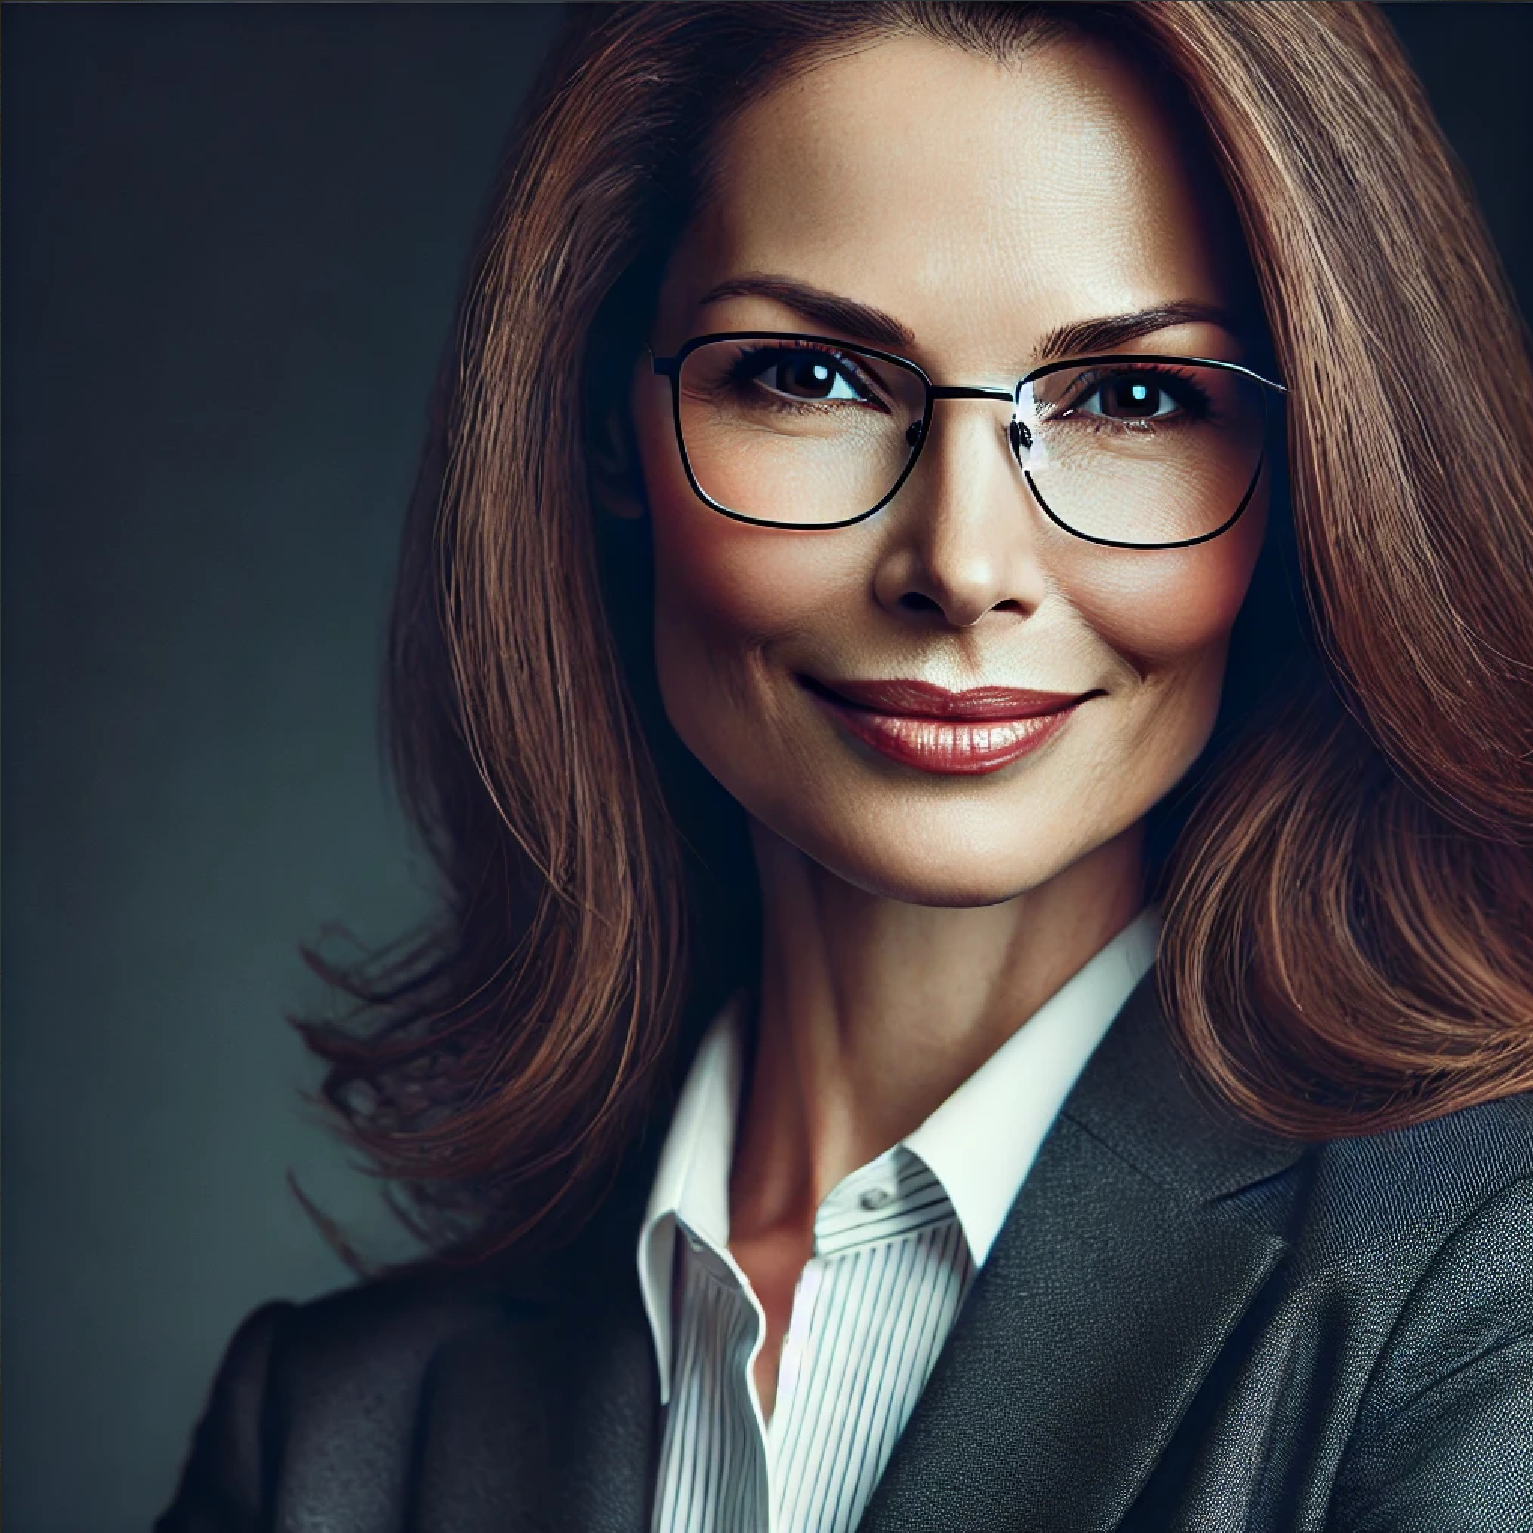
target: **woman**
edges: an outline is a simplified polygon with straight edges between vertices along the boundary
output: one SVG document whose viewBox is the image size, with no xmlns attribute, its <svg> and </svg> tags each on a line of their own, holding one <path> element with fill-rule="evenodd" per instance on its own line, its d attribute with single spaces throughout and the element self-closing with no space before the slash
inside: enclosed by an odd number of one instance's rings
<svg viewBox="0 0 1533 1533">
<path fill-rule="evenodd" d="M 1414 83 L 1377 15 L 1347 6 L 820 5 L 600 7 L 575 27 L 522 136 L 472 280 L 402 564 L 391 681 L 401 783 L 445 875 L 442 926 L 344 983 L 364 1008 L 349 1026 L 308 1029 L 355 1140 L 408 1189 L 442 1260 L 307 1306 L 269 1305 L 235 1336 L 165 1528 L 1522 1528 L 1533 1498 L 1533 986 L 1529 951 L 1533 390 L 1513 311 Z"/>
</svg>

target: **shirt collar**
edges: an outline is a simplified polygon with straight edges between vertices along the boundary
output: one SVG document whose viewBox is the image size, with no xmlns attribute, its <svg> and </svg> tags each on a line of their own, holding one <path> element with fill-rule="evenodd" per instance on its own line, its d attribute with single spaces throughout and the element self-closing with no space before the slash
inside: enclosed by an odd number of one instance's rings
<svg viewBox="0 0 1533 1533">
<path fill-rule="evenodd" d="M 1160 932 L 1159 914 L 1153 908 L 1144 910 L 1047 1001 L 984 1064 L 949 1096 L 904 1142 L 936 1174 L 955 1209 L 976 1267 L 983 1265 L 1047 1133 L 1081 1071 L 1133 989 L 1154 963 Z"/>
<path fill-rule="evenodd" d="M 1083 1068 L 1136 984 L 1153 965 L 1160 933 L 1159 913 L 1148 907 L 1092 958 L 902 1143 L 937 1177 L 959 1220 L 975 1267 L 982 1265 L 1049 1129 Z M 737 996 L 720 1012 L 706 1034 L 681 1091 L 660 1156 L 639 1239 L 638 1262 L 641 1293 L 655 1343 L 663 1404 L 670 1394 L 673 1273 L 678 1223 L 722 1252 L 727 1250 L 729 1234 L 728 1185 L 744 1061 L 743 997 Z M 840 1187 L 869 1172 L 866 1166 L 852 1173 Z"/>
<path fill-rule="evenodd" d="M 678 1219 L 722 1251 L 727 1248 L 729 1232 L 728 1185 L 743 1067 L 743 996 L 737 995 L 723 1008 L 708 1029 L 687 1076 L 666 1135 L 640 1233 L 638 1257 L 641 1294 L 655 1343 L 662 1403 L 668 1402 L 670 1391 L 672 1305 L 671 1300 Z"/>
</svg>

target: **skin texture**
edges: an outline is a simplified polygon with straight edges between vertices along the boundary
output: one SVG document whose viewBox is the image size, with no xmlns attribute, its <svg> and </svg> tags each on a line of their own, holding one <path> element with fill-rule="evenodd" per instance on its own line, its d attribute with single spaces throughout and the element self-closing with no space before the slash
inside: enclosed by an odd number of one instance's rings
<svg viewBox="0 0 1533 1533">
<path fill-rule="evenodd" d="M 669 384 L 638 368 L 631 401 L 656 554 L 656 661 L 665 707 L 681 738 L 749 813 L 766 914 L 759 1037 L 731 1173 L 731 1248 L 760 1295 L 770 1324 L 755 1380 L 770 1411 L 780 1346 L 820 1200 L 847 1174 L 909 1133 L 1142 907 L 1143 818 L 1195 761 L 1215 721 L 1229 634 L 1262 544 L 1265 486 L 1232 530 L 1200 547 L 1156 552 L 1095 547 L 1051 525 L 1033 503 L 1007 443 L 1005 403 L 939 401 L 923 458 L 895 500 L 870 520 L 839 531 L 784 531 L 739 525 L 702 505 L 685 480 L 670 420 Z M 761 327 L 884 345 L 919 362 L 936 382 L 1005 387 L 1054 355 L 1049 334 L 1082 321 L 1188 301 L 1232 311 L 1244 284 L 1224 210 L 1207 195 L 1163 109 L 1126 64 L 1092 42 L 1050 42 L 1004 64 L 926 39 L 893 37 L 827 60 L 777 86 L 737 119 L 721 145 L 716 194 L 685 235 L 663 281 L 653 349 L 667 355 L 697 333 Z M 945 776 L 888 761 L 859 741 L 803 687 L 802 679 L 916 678 L 955 690 L 994 685 L 1093 694 L 1046 746 L 993 774 Z M 788 279 L 883 311 L 905 337 L 838 329 L 770 295 L 713 290 L 764 276 Z M 1215 323 L 1167 327 L 1122 349 L 1247 361 L 1242 339 Z"/>
</svg>

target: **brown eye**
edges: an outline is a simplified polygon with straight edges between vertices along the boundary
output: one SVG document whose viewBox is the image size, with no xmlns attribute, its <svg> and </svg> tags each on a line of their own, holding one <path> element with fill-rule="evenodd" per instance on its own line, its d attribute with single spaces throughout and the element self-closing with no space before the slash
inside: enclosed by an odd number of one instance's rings
<svg viewBox="0 0 1533 1533">
<path fill-rule="evenodd" d="M 840 378 L 836 369 L 826 361 L 806 358 L 778 364 L 773 370 L 776 375 L 773 384 L 784 392 L 815 398 L 831 397 Z"/>
<path fill-rule="evenodd" d="M 1103 393 L 1110 413 L 1127 416 L 1153 416 L 1162 412 L 1168 402 L 1165 392 L 1157 385 L 1136 380 L 1118 380 Z"/>
<path fill-rule="evenodd" d="M 1135 370 L 1100 378 L 1070 406 L 1071 413 L 1121 422 L 1147 422 L 1184 416 L 1201 419 L 1207 412 L 1207 398 L 1197 384 L 1168 374 Z"/>
<path fill-rule="evenodd" d="M 829 353 L 795 350 L 767 353 L 756 357 L 751 371 L 754 381 L 771 391 L 791 399 L 810 401 L 866 401 L 868 396 L 851 375 L 845 363 Z"/>
<path fill-rule="evenodd" d="M 1098 414 L 1117 419 L 1153 419 L 1175 411 L 1179 406 L 1158 380 L 1123 376 L 1104 382 L 1082 405 L 1083 413 Z"/>
</svg>

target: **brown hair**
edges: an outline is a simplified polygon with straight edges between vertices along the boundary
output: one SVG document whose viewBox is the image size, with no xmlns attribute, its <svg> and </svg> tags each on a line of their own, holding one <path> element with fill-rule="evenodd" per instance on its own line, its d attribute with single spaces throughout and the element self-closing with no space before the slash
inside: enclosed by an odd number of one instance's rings
<svg viewBox="0 0 1533 1533">
<path fill-rule="evenodd" d="M 564 1241 L 590 1211 L 673 1077 L 678 1048 L 752 960 L 753 911 L 736 819 L 665 728 L 649 676 L 644 535 L 593 511 L 625 457 L 610 435 L 666 251 L 699 191 L 699 154 L 724 119 L 795 63 L 881 32 L 919 32 L 1002 56 L 1066 25 L 1110 34 L 1174 79 L 1199 118 L 1242 220 L 1279 367 L 1289 384 L 1289 531 L 1301 597 L 1285 596 L 1278 548 L 1238 625 L 1225 714 L 1208 753 L 1160 816 L 1166 925 L 1158 973 L 1170 1026 L 1197 1075 L 1255 1125 L 1306 1139 L 1375 1132 L 1533 1086 L 1533 693 L 1528 609 L 1533 587 L 1533 385 L 1516 313 L 1464 186 L 1388 25 L 1370 6 L 1156 1 L 1131 5 L 671 4 L 596 6 L 577 18 L 532 105 L 486 229 L 445 373 L 401 560 L 388 689 L 396 778 L 442 879 L 442 918 L 413 939 L 357 966 L 320 965 L 359 1005 L 344 1021 L 303 1024 L 309 1045 L 329 1063 L 325 1093 L 379 1173 L 403 1184 L 424 1234 L 457 1255 Z"/>
</svg>

